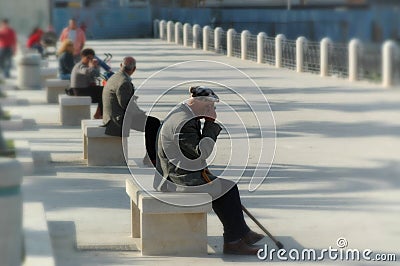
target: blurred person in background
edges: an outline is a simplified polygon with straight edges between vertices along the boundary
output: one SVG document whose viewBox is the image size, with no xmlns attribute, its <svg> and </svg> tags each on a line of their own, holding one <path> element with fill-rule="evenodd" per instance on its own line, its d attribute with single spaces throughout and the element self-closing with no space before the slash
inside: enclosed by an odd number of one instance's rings
<svg viewBox="0 0 400 266">
<path fill-rule="evenodd" d="M 43 35 L 43 31 L 41 28 L 37 27 L 35 27 L 30 34 L 26 43 L 26 45 L 28 48 L 37 50 L 41 55 L 43 58 L 43 47 L 41 41 Z"/>
<path fill-rule="evenodd" d="M 84 46 L 86 41 L 86 37 L 85 33 L 82 29 L 77 26 L 77 21 L 73 18 L 69 20 L 69 22 L 68 26 L 64 28 L 59 38 L 60 42 L 64 41 L 65 39 L 69 39 L 73 41 L 74 47 L 74 51 L 73 53 L 75 62 L 79 62 L 80 60 L 80 53 Z"/>
<path fill-rule="evenodd" d="M 100 75 L 98 62 L 95 58 L 95 51 L 90 48 L 84 48 L 81 53 L 81 60 L 77 63 L 74 66 L 71 73 L 71 87 L 67 94 L 77 96 L 90 96 L 92 100 L 92 103 L 98 103 L 98 107 L 94 116 L 94 119 L 102 119 L 103 115 L 103 107 L 102 96 L 103 86 L 97 86 L 96 80 Z"/>
<path fill-rule="evenodd" d="M 48 25 L 47 29 L 43 34 L 41 39 L 41 43 L 44 51 L 43 55 L 46 57 L 50 55 L 56 55 L 57 53 L 56 48 L 58 37 L 52 25 Z M 49 49 L 52 48 L 54 49 Z"/>
<path fill-rule="evenodd" d="M 58 70 L 59 78 L 63 80 L 70 80 L 71 76 L 71 73 L 74 66 L 74 62 L 73 49 L 74 49 L 73 42 L 69 39 L 65 39 L 62 43 L 57 53 L 59 66 L 58 65 Z"/>
<path fill-rule="evenodd" d="M 4 74 L 4 77 L 9 78 L 10 76 L 10 72 L 12 64 L 12 56 L 16 53 L 16 49 L 17 39 L 15 31 L 9 26 L 9 22 L 8 19 L 3 19 L 0 24 L 0 67 Z"/>
</svg>

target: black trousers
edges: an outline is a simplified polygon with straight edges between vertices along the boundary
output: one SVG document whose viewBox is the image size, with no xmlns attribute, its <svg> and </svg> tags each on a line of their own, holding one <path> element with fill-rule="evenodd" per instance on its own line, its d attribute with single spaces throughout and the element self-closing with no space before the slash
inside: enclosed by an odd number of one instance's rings
<svg viewBox="0 0 400 266">
<path fill-rule="evenodd" d="M 102 98 L 103 86 L 89 86 L 91 87 L 83 88 L 72 88 L 73 92 L 75 96 L 90 96 L 92 100 L 92 103 L 98 103 L 98 107 L 102 116 L 103 112 L 103 105 Z"/>
<path fill-rule="evenodd" d="M 236 183 L 227 193 L 217 199 L 212 201 L 212 207 L 214 211 L 217 215 L 222 223 L 224 228 L 224 235 L 223 233 L 225 243 L 234 241 L 238 240 L 247 234 L 250 230 L 246 223 L 244 219 L 240 197 L 239 191 Z"/>
<path fill-rule="evenodd" d="M 156 141 L 158 130 L 160 126 L 160 121 L 159 119 L 152 116 L 148 116 L 144 114 L 140 114 L 142 115 L 137 115 L 132 117 L 131 128 L 138 131 L 145 132 L 145 144 L 147 153 L 150 159 L 150 160 L 155 162 L 156 158 Z"/>
</svg>

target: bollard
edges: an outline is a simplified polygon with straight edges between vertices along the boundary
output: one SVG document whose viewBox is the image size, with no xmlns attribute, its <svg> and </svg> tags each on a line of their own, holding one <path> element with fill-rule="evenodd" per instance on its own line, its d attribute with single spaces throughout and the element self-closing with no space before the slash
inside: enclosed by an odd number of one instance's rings
<svg viewBox="0 0 400 266">
<path fill-rule="evenodd" d="M 209 36 L 210 28 L 211 30 L 210 26 L 204 26 L 203 29 L 203 49 L 204 51 L 208 51 Z"/>
<path fill-rule="evenodd" d="M 196 49 L 200 48 L 199 47 L 199 44 L 201 28 L 200 25 L 196 24 L 193 27 L 193 42 L 192 47 Z"/>
<path fill-rule="evenodd" d="M 257 63 L 262 64 L 264 60 L 264 53 L 265 39 L 267 38 L 267 34 L 263 32 L 260 32 L 257 36 Z"/>
<path fill-rule="evenodd" d="M 180 44 L 181 31 L 182 27 L 182 23 L 178 22 L 176 23 L 175 24 L 175 42 L 176 44 Z"/>
<path fill-rule="evenodd" d="M 166 22 L 165 20 L 161 20 L 159 25 L 160 39 L 162 39 L 162 40 L 166 38 L 164 28 L 165 30 Z"/>
<path fill-rule="evenodd" d="M 190 45 L 188 45 L 189 31 L 189 29 L 191 26 L 189 23 L 185 23 L 183 26 L 183 44 L 185 47 Z"/>
<path fill-rule="evenodd" d="M 216 29 L 215 27 L 214 34 L 214 48 L 216 53 L 220 53 L 221 47 L 221 39 L 222 31 L 223 31 L 221 27 L 217 27 Z"/>
<path fill-rule="evenodd" d="M 17 59 L 18 63 L 18 89 L 42 89 L 42 84 L 40 68 L 41 62 L 41 57 L 38 53 L 33 54 L 23 54 Z"/>
<path fill-rule="evenodd" d="M 237 32 L 233 29 L 229 29 L 227 32 L 227 57 L 232 57 L 233 55 L 233 34 Z"/>
<path fill-rule="evenodd" d="M 320 47 L 320 74 L 323 78 L 324 77 L 328 76 L 329 72 L 329 64 L 328 60 L 329 56 L 329 45 L 331 45 L 332 41 L 328 38 L 324 38 L 321 40 Z"/>
<path fill-rule="evenodd" d="M 161 37 L 159 35 L 159 25 L 160 21 L 157 19 L 156 18 L 153 22 L 153 38 L 157 38 Z"/>
<path fill-rule="evenodd" d="M 172 38 L 173 34 L 173 27 L 174 23 L 172 21 L 168 21 L 167 26 L 167 42 L 169 43 L 173 42 Z"/>
<path fill-rule="evenodd" d="M 393 70 L 394 69 L 393 60 L 396 52 L 398 53 L 399 51 L 397 46 L 395 42 L 390 40 L 386 41 L 385 41 L 382 47 L 382 84 L 384 87 L 388 87 L 392 86 L 394 82 L 393 77 L 394 79 Z"/>
<path fill-rule="evenodd" d="M 243 30 L 241 34 L 241 59 L 243 60 L 247 60 L 248 41 L 250 34 L 251 33 L 247 30 Z"/>
<path fill-rule="evenodd" d="M 299 72 L 303 72 L 304 60 L 304 53 L 307 40 L 305 37 L 301 36 L 302 37 L 298 37 L 296 41 L 296 71 Z"/>
<path fill-rule="evenodd" d="M 21 264 L 23 252 L 23 241 L 22 218 L 22 205 L 23 201 L 20 189 L 23 174 L 21 166 L 17 160 L 6 158 L 0 158 L 0 212 L 1 210 L 0 219 L 0 257 L 1 265 L 14 266 L 20 266 Z"/>
<path fill-rule="evenodd" d="M 358 59 L 360 52 L 361 48 L 361 42 L 357 39 L 352 39 L 349 43 L 349 48 L 348 46 L 349 54 L 349 59 L 348 57 L 349 63 L 349 79 L 350 81 L 354 81 L 358 80 Z"/>
<path fill-rule="evenodd" d="M 275 39 L 275 65 L 277 68 L 281 68 L 282 66 L 282 41 L 286 39 L 285 35 L 281 34 L 278 34 Z"/>
</svg>

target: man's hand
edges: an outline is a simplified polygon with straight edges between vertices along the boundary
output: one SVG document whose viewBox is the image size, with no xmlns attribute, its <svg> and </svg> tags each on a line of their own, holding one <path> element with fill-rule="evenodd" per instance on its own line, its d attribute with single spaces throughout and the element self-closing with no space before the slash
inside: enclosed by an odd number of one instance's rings
<svg viewBox="0 0 400 266">
<path fill-rule="evenodd" d="M 94 59 L 89 62 L 89 67 L 97 67 L 98 65 L 99 64 L 97 59 Z"/>
</svg>

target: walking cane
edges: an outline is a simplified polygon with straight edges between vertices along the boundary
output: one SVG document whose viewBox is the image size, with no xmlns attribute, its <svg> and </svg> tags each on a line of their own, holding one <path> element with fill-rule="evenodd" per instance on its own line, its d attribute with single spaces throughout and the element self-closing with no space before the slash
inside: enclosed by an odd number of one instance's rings
<svg viewBox="0 0 400 266">
<path fill-rule="evenodd" d="M 284 248 L 283 244 L 274 237 L 259 221 L 247 210 L 247 208 L 242 205 L 242 209 L 247 215 L 250 218 L 258 225 L 260 229 L 268 235 L 268 236 L 275 244 L 279 249 L 283 249 Z"/>
</svg>

